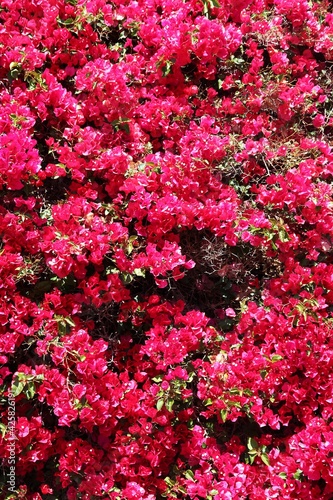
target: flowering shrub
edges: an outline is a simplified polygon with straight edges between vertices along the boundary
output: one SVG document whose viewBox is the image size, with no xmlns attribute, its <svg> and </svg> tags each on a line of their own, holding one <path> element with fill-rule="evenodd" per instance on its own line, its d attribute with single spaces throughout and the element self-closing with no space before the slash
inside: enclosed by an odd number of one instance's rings
<svg viewBox="0 0 333 500">
<path fill-rule="evenodd" d="M 333 249 L 333 196 L 332 103 L 333 15 L 329 1 L 291 0 L 124 0 L 3 0 L 0 7 L 0 338 L 0 453 L 4 463 L 0 487 L 4 499 L 97 499 L 132 500 L 191 499 L 196 500 L 329 499 L 333 498 Z M 11 490 L 7 481 L 10 433 L 8 394 L 14 393 L 16 405 L 16 485 Z"/>
</svg>

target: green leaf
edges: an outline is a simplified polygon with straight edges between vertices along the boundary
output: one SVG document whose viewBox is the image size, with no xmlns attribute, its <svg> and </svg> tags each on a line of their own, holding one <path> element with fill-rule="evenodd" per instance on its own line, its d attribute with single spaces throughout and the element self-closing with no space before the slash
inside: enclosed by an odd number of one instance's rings
<svg viewBox="0 0 333 500">
<path fill-rule="evenodd" d="M 117 120 L 115 120 L 112 122 L 111 123 L 115 131 L 123 130 L 124 131 L 129 134 L 130 132 L 129 124 L 130 120 L 125 118 L 120 118 Z"/>
<path fill-rule="evenodd" d="M 247 446 L 249 450 L 258 450 L 259 446 L 257 442 L 254 438 L 250 437 L 248 439 Z"/>
<path fill-rule="evenodd" d="M 268 455 L 266 453 L 262 453 L 260 456 L 261 459 L 264 464 L 268 466 L 270 465 L 270 463 Z"/>
<path fill-rule="evenodd" d="M 234 401 L 228 401 L 227 404 L 230 408 L 234 407 L 238 408 L 242 408 L 242 406 L 240 402 Z"/>
<path fill-rule="evenodd" d="M 145 277 L 145 270 L 140 268 L 137 268 L 133 270 L 133 274 L 134 274 L 139 277 Z"/>
<path fill-rule="evenodd" d="M 5 436 L 7 428 L 3 423 L 0 423 L 0 432 L 3 438 Z"/>
<path fill-rule="evenodd" d="M 172 71 L 172 67 L 175 61 L 175 59 L 170 59 L 172 60 L 167 60 L 164 65 L 162 69 L 163 76 L 165 77 L 169 75 Z"/>
<path fill-rule="evenodd" d="M 220 412 L 221 418 L 223 422 L 226 422 L 228 414 L 228 410 L 224 409 L 225 410 L 220 410 Z"/>
<path fill-rule="evenodd" d="M 280 229 L 278 232 L 280 241 L 283 243 L 288 242 L 290 238 L 289 238 L 288 234 L 284 229 Z"/>
<path fill-rule="evenodd" d="M 24 390 L 24 392 L 27 397 L 27 399 L 32 399 L 34 396 L 36 391 L 35 390 L 35 386 L 34 382 L 29 381 Z"/>
<path fill-rule="evenodd" d="M 297 480 L 301 480 L 303 475 L 303 474 L 302 470 L 298 469 L 293 475 L 294 479 Z"/>
<path fill-rule="evenodd" d="M 283 359 L 283 356 L 279 355 L 275 354 L 277 355 L 273 355 L 271 358 L 271 362 L 273 362 L 274 363 Z"/>
<path fill-rule="evenodd" d="M 250 464 L 252 465 L 254 462 L 257 455 L 250 455 L 248 454 L 245 459 L 245 463 Z"/>
<path fill-rule="evenodd" d="M 131 236 L 128 241 L 127 246 L 127 253 L 130 255 L 132 252 L 134 248 L 133 243 L 133 242 L 137 240 L 137 237 L 135 236 Z"/>
<path fill-rule="evenodd" d="M 170 486 L 170 488 L 174 486 L 175 483 L 176 482 L 169 477 L 166 477 L 164 480 L 164 481 L 169 488 Z"/>
<path fill-rule="evenodd" d="M 25 384 L 22 382 L 16 377 L 11 387 L 11 391 L 14 397 L 16 397 L 20 394 L 21 394 L 24 388 Z"/>
<path fill-rule="evenodd" d="M 215 8 L 219 8 L 221 7 L 219 2 L 217 1 L 219 0 L 203 0 L 204 8 L 203 7 L 203 12 L 206 16 L 208 14 L 210 9 Z"/>
<path fill-rule="evenodd" d="M 157 402 L 156 407 L 159 412 L 163 407 L 164 405 L 164 401 L 163 399 L 159 399 Z"/>
<path fill-rule="evenodd" d="M 237 388 L 231 388 L 229 391 L 229 393 L 234 395 L 238 395 L 240 394 L 240 390 Z"/>
<path fill-rule="evenodd" d="M 204 405 L 207 406 L 209 406 L 213 404 L 213 402 L 209 397 L 208 399 L 204 401 Z"/>
<path fill-rule="evenodd" d="M 9 68 L 11 70 L 12 70 L 18 67 L 21 68 L 21 63 L 13 61 L 13 62 L 10 63 Z"/>
<path fill-rule="evenodd" d="M 124 131 L 128 134 L 130 134 L 130 128 L 128 123 L 126 121 L 125 123 L 121 123 L 119 126 L 120 129 Z"/>
<path fill-rule="evenodd" d="M 22 71 L 22 68 L 21 63 L 17 62 L 12 62 L 9 67 L 10 71 L 10 73 L 9 74 L 11 79 L 13 80 L 17 79 L 20 75 Z"/>
<path fill-rule="evenodd" d="M 212 490 L 208 493 L 212 496 L 214 496 L 218 494 L 219 493 L 218 490 L 214 489 Z"/>
<path fill-rule="evenodd" d="M 121 278 L 124 284 L 129 284 L 133 281 L 133 277 L 128 273 L 124 272 L 121 273 Z"/>
<path fill-rule="evenodd" d="M 165 405 L 168 411 L 171 412 L 172 412 L 172 408 L 174 403 L 174 400 L 171 399 L 167 401 Z"/>
<path fill-rule="evenodd" d="M 69 325 L 73 327 L 75 327 L 75 322 L 71 319 L 73 318 L 67 317 L 65 318 L 65 322 Z"/>
<path fill-rule="evenodd" d="M 59 18 L 57 20 L 58 24 L 63 25 L 67 27 L 72 26 L 74 25 L 75 19 L 71 18 L 66 18 L 68 19 L 63 20 Z"/>
<path fill-rule="evenodd" d="M 58 324 L 58 334 L 61 336 L 66 335 L 67 331 L 67 326 L 65 322 L 66 321 L 59 321 Z"/>
<path fill-rule="evenodd" d="M 195 477 L 193 471 L 189 469 L 189 470 L 186 471 L 184 475 L 186 479 L 190 480 L 195 481 Z"/>
</svg>

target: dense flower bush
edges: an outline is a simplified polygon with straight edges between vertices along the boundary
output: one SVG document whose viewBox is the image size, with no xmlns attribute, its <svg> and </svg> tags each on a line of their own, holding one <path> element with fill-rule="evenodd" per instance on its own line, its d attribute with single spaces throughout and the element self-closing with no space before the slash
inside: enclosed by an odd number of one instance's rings
<svg viewBox="0 0 333 500">
<path fill-rule="evenodd" d="M 329 0 L 2 0 L 0 8 L 0 291 L 0 454 L 3 459 L 3 476 L 0 480 L 1 499 L 70 499 L 156 500 L 177 498 L 198 500 L 333 499 L 333 124 L 333 14 Z M 11 390 L 16 401 L 16 490 L 10 490 L 7 478 L 9 449 L 8 396 Z"/>
</svg>

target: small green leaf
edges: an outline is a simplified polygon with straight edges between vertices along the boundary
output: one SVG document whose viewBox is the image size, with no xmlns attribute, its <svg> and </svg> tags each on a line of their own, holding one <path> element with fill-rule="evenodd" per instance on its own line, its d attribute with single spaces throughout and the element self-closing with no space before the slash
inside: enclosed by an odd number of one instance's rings
<svg viewBox="0 0 333 500">
<path fill-rule="evenodd" d="M 75 21 L 73 18 L 68 18 L 64 20 L 63 20 L 59 18 L 57 20 L 59 25 L 60 24 L 68 27 L 69 26 L 73 26 Z"/>
<path fill-rule="evenodd" d="M 225 409 L 220 411 L 221 418 L 223 422 L 226 422 L 228 414 L 228 410 Z"/>
<path fill-rule="evenodd" d="M 35 386 L 34 382 L 28 382 L 24 390 L 24 392 L 27 397 L 27 399 L 32 399 L 34 396 L 36 391 L 35 390 Z"/>
<path fill-rule="evenodd" d="M 65 318 L 65 322 L 69 325 L 73 327 L 75 327 L 75 322 L 71 319 L 73 318 L 67 317 Z"/>
<path fill-rule="evenodd" d="M 294 479 L 297 480 L 301 480 L 303 475 L 303 474 L 302 470 L 298 469 L 293 475 Z"/>
<path fill-rule="evenodd" d="M 126 121 L 125 123 L 121 123 L 119 126 L 120 129 L 124 131 L 128 134 L 130 134 L 130 128 L 128 123 Z"/>
<path fill-rule="evenodd" d="M 239 395 L 240 393 L 239 389 L 235 388 L 231 388 L 229 391 L 229 393 L 235 395 Z"/>
<path fill-rule="evenodd" d="M 25 385 L 23 382 L 19 381 L 17 377 L 15 377 L 15 379 L 11 387 L 11 391 L 14 397 L 16 397 L 20 394 L 21 394 L 23 390 Z"/>
<path fill-rule="evenodd" d="M 166 407 L 169 412 L 172 412 L 172 408 L 174 403 L 174 400 L 170 399 L 171 400 L 168 400 L 165 404 Z"/>
<path fill-rule="evenodd" d="M 12 62 L 9 67 L 10 71 L 10 78 L 13 80 L 17 79 L 20 76 L 22 69 L 21 63 L 17 62 Z"/>
<path fill-rule="evenodd" d="M 258 450 L 259 447 L 257 442 L 254 438 L 250 437 L 249 436 L 247 446 L 249 450 Z"/>
<path fill-rule="evenodd" d="M 10 63 L 9 68 L 11 70 L 12 70 L 18 67 L 21 68 L 21 63 L 13 61 L 13 62 Z"/>
<path fill-rule="evenodd" d="M 227 403 L 230 408 L 234 407 L 238 408 L 242 408 L 242 406 L 240 402 L 234 401 L 228 401 Z"/>
<path fill-rule="evenodd" d="M 133 281 L 133 277 L 128 273 L 125 272 L 121 273 L 121 278 L 124 284 L 127 285 L 125 284 L 129 284 Z"/>
<path fill-rule="evenodd" d="M 288 234 L 284 229 L 280 229 L 278 233 L 279 234 L 279 238 L 282 243 L 288 242 L 290 238 L 289 238 Z"/>
<path fill-rule="evenodd" d="M 190 480 L 195 481 L 195 477 L 193 471 L 189 469 L 189 470 L 186 471 L 184 475 L 186 479 Z"/>
<path fill-rule="evenodd" d="M 275 354 L 277 355 L 273 355 L 271 358 L 271 362 L 273 362 L 274 363 L 283 359 L 283 356 L 279 355 Z"/>
<path fill-rule="evenodd" d="M 260 456 L 261 459 L 264 464 L 268 466 L 270 465 L 270 463 L 268 455 L 266 453 L 262 453 Z"/>
<path fill-rule="evenodd" d="M 175 483 L 176 482 L 169 477 L 166 477 L 164 480 L 167 486 L 171 488 L 172 487 L 174 486 Z"/>
<path fill-rule="evenodd" d="M 172 71 L 172 67 L 175 61 L 175 59 L 170 59 L 172 60 L 167 60 L 162 68 L 162 72 L 164 77 L 168 76 Z"/>
<path fill-rule="evenodd" d="M 145 277 L 145 270 L 140 268 L 137 268 L 133 270 L 133 274 L 134 274 L 139 277 Z"/>
<path fill-rule="evenodd" d="M 65 322 L 66 321 L 59 321 L 58 324 L 58 334 L 61 336 L 66 335 L 67 331 L 67 326 Z"/>
<path fill-rule="evenodd" d="M 135 236 L 131 236 L 128 241 L 127 246 L 127 253 L 130 255 L 132 252 L 134 248 L 133 243 L 133 242 L 137 240 L 137 237 Z"/>
<path fill-rule="evenodd" d="M 163 407 L 164 405 L 164 401 L 163 399 L 159 399 L 157 402 L 156 407 L 159 412 Z"/>
<path fill-rule="evenodd" d="M 125 118 L 120 118 L 117 120 L 115 120 L 111 123 L 115 131 L 123 130 L 124 131 L 129 134 L 130 133 L 129 122 L 131 121 Z"/>
</svg>

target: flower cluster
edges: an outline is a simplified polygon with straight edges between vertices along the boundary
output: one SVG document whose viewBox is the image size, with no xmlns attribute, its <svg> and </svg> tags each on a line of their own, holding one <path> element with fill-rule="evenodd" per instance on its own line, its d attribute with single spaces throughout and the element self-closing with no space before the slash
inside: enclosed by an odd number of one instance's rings
<svg viewBox="0 0 333 500">
<path fill-rule="evenodd" d="M 170 499 L 243 500 L 283 499 L 330 500 L 333 495 L 333 201 L 332 97 L 333 19 L 330 1 L 292 0 L 37 0 L 2 0 L 0 10 L 0 413 L 0 455 L 3 461 L 0 489 L 11 500 L 91 499 L 138 500 Z M 16 399 L 16 491 L 9 490 L 6 482 L 11 428 L 8 421 L 8 394 Z"/>
</svg>

